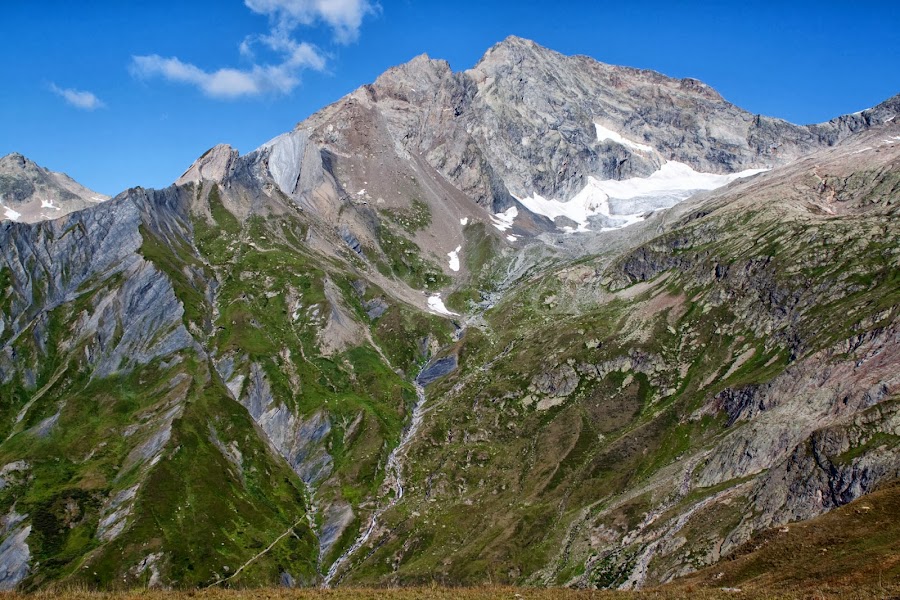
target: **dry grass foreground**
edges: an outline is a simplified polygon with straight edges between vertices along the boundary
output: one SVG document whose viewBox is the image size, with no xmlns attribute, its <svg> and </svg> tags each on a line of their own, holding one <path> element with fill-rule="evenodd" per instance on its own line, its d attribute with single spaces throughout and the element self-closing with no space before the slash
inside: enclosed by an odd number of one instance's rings
<svg viewBox="0 0 900 600">
<path fill-rule="evenodd" d="M 900 599 L 900 585 L 881 586 L 876 584 L 871 587 L 837 588 L 818 590 L 811 588 L 773 591 L 759 590 L 739 591 L 735 589 L 702 589 L 698 588 L 660 589 L 637 592 L 625 592 L 553 588 L 545 589 L 488 586 L 467 588 L 435 587 L 388 588 L 343 588 L 330 590 L 310 589 L 295 590 L 268 588 L 244 590 L 169 591 L 155 590 L 137 590 L 126 592 L 94 592 L 81 590 L 45 591 L 29 594 L 0 593 L 0 600 L 493 600 L 497 599 L 526 600 L 678 600 L 688 599 L 709 600 L 775 600 L 800 598 L 805 600 L 838 598 L 849 600 Z"/>
</svg>

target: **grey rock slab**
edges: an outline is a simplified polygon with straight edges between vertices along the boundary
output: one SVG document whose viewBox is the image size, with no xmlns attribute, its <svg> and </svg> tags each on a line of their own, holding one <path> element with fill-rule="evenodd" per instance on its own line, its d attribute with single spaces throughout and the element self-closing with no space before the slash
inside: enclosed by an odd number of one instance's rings
<svg viewBox="0 0 900 600">
<path fill-rule="evenodd" d="M 31 524 L 20 527 L 8 535 L 0 544 L 0 590 L 6 591 L 15 589 L 18 584 L 28 575 L 30 568 L 29 564 L 31 556 L 29 547 L 26 541 L 31 531 Z"/>
</svg>

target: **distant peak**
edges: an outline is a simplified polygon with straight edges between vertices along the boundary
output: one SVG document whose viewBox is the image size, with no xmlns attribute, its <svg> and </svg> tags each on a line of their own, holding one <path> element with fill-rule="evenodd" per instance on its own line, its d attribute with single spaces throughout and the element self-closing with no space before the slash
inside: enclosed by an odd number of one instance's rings
<svg viewBox="0 0 900 600">
<path fill-rule="evenodd" d="M 510 35 L 496 45 L 499 46 L 508 46 L 512 45 L 517 46 L 537 46 L 537 44 L 532 40 L 524 38 L 519 36 L 513 35 Z"/>
<path fill-rule="evenodd" d="M 420 71 L 424 70 L 441 72 L 450 70 L 449 63 L 445 60 L 432 58 L 425 52 L 414 57 L 406 63 L 399 66 L 399 69 Z"/>
<path fill-rule="evenodd" d="M 434 59 L 423 53 L 400 65 L 390 68 L 377 78 L 373 85 L 383 93 L 393 96 L 399 94 L 405 97 L 410 93 L 420 92 L 431 87 L 451 73 L 450 65 L 446 60 Z"/>
<path fill-rule="evenodd" d="M 228 144 L 218 144 L 201 155 L 176 181 L 176 185 L 181 185 L 191 182 L 200 182 L 204 180 L 221 181 L 229 174 L 233 164 L 239 153 Z"/>
<path fill-rule="evenodd" d="M 524 38 L 514 35 L 510 35 L 487 50 L 476 66 L 476 68 L 481 65 L 493 61 L 508 62 L 511 60 L 518 60 L 529 55 L 556 55 L 563 56 L 558 53 L 542 46 L 532 40 Z"/>
</svg>

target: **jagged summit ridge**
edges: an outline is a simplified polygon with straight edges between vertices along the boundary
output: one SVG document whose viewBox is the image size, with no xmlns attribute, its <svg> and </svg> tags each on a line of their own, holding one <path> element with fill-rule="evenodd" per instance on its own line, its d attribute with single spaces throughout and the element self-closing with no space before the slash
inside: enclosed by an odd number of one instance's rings
<svg viewBox="0 0 900 600">
<path fill-rule="evenodd" d="M 820 125 L 800 126 L 781 120 L 752 114 L 724 100 L 715 90 L 694 78 L 674 79 L 652 71 L 607 65 L 585 56 L 566 56 L 519 37 L 512 36 L 490 48 L 474 68 L 454 73 L 448 63 L 421 55 L 395 68 L 299 124 L 324 151 L 336 157 L 334 164 L 346 163 L 343 186 L 371 191 L 366 179 L 356 180 L 355 173 L 385 165 L 383 153 L 390 152 L 397 161 L 422 161 L 466 196 L 494 214 L 516 207 L 523 232 L 577 225 L 570 219 L 550 224 L 551 212 L 534 213 L 520 199 L 540 199 L 563 204 L 593 192 L 593 182 L 666 177 L 665 164 L 680 163 L 674 170 L 724 176 L 770 168 L 787 163 L 818 148 L 829 146 L 853 133 L 886 121 L 897 112 L 888 103 L 857 115 L 848 115 Z M 645 210 L 660 209 L 705 187 L 688 181 L 668 195 L 668 201 L 644 203 Z M 596 207 L 608 200 L 591 200 L 597 229 L 617 224 Z M 638 207 L 631 197 L 607 199 L 615 205 Z M 363 166 L 371 155 L 378 165 Z M 368 150 L 360 156 L 361 143 Z"/>
</svg>

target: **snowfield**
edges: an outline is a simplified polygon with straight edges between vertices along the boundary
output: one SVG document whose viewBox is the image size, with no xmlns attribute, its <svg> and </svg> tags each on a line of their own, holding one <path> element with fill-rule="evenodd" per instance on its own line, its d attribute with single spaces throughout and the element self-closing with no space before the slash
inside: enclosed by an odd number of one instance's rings
<svg viewBox="0 0 900 600">
<path fill-rule="evenodd" d="M 700 191 L 712 190 L 725 185 L 737 179 L 757 174 L 767 169 L 753 169 L 726 175 L 697 172 L 688 165 L 675 161 L 669 161 L 648 177 L 622 180 L 600 180 L 589 176 L 587 184 L 577 195 L 567 202 L 545 198 L 537 194 L 517 200 L 533 213 L 545 216 L 552 220 L 563 217 L 575 222 L 579 227 L 561 227 L 566 232 L 584 232 L 598 229 L 591 228 L 592 220 L 600 223 L 599 231 L 622 228 L 642 220 L 647 212 L 670 207 Z M 499 213 L 494 217 L 496 222 L 505 222 Z"/>
<path fill-rule="evenodd" d="M 17 221 L 21 217 L 21 213 L 18 212 L 9 207 L 5 207 L 5 217 L 13 221 Z"/>
</svg>

